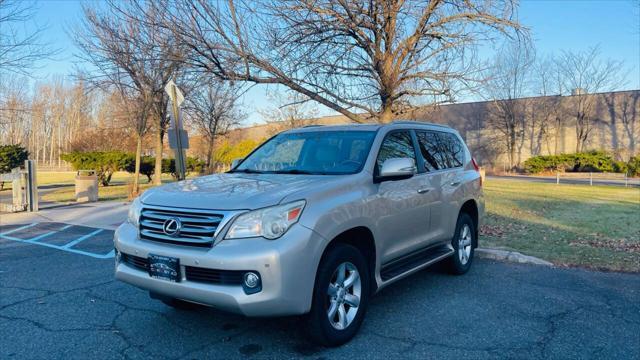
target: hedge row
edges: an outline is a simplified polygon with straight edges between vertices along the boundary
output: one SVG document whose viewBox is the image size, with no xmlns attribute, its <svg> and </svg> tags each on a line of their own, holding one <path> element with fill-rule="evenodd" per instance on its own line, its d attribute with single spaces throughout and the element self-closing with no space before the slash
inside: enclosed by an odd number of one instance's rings
<svg viewBox="0 0 640 360">
<path fill-rule="evenodd" d="M 524 162 L 524 170 L 528 173 L 535 174 L 545 172 L 554 172 L 558 171 L 565 172 L 603 172 L 626 173 L 630 176 L 640 176 L 640 156 L 633 157 L 627 162 L 614 160 L 612 154 L 601 151 L 591 151 L 582 153 L 554 155 L 549 155 L 537 156 L 530 158 Z"/>
<path fill-rule="evenodd" d="M 0 145 L 0 173 L 9 173 L 13 169 L 17 167 L 21 167 L 24 165 L 24 161 L 28 159 L 28 151 L 23 147 L 19 145 Z"/>
<path fill-rule="evenodd" d="M 65 161 L 69 162 L 75 170 L 95 170 L 99 181 L 103 186 L 108 186 L 111 180 L 112 175 L 117 171 L 126 171 L 130 173 L 135 173 L 135 154 L 117 151 L 101 152 L 74 152 L 62 154 L 61 158 Z M 146 176 L 150 182 L 155 171 L 155 158 L 150 156 L 141 156 L 140 173 Z M 187 171 L 192 172 L 202 172 L 204 166 L 204 162 L 198 159 L 189 157 L 187 160 Z M 162 173 L 169 173 L 175 178 L 177 178 L 175 167 L 175 159 L 163 159 L 162 164 Z"/>
</svg>

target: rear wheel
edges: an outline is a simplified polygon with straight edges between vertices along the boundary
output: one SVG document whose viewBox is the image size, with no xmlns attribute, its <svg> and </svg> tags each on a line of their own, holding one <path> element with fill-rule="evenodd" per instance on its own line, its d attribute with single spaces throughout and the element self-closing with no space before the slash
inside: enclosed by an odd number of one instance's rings
<svg viewBox="0 0 640 360">
<path fill-rule="evenodd" d="M 454 255 L 449 258 L 449 269 L 454 274 L 460 275 L 465 273 L 470 269 L 474 253 L 474 246 L 476 233 L 474 223 L 470 216 L 466 213 L 461 213 L 458 218 L 456 229 L 452 241 L 452 245 L 454 249 Z"/>
<path fill-rule="evenodd" d="M 365 258 L 355 247 L 344 244 L 339 244 L 328 250 L 322 260 L 317 273 L 311 310 L 308 316 L 309 333 L 313 341 L 326 346 L 335 346 L 343 344 L 355 336 L 363 320 L 369 300 L 370 284 L 368 269 Z"/>
</svg>

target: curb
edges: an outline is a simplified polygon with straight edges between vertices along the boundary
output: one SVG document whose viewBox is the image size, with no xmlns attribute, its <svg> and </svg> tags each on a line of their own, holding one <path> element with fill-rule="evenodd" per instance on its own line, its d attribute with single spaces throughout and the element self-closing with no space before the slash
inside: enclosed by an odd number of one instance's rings
<svg viewBox="0 0 640 360">
<path fill-rule="evenodd" d="M 554 264 L 545 260 L 531 256 L 525 255 L 521 253 L 514 251 L 501 250 L 497 249 L 477 248 L 475 250 L 477 255 L 481 258 L 489 259 L 512 262 L 524 264 L 529 264 L 545 266 L 551 267 L 555 265 Z"/>
</svg>

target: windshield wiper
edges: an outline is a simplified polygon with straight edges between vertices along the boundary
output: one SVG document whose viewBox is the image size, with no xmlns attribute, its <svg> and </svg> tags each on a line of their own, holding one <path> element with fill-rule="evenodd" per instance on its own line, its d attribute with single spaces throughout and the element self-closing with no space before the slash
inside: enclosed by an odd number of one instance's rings
<svg viewBox="0 0 640 360">
<path fill-rule="evenodd" d="M 294 169 L 290 169 L 288 170 L 283 170 L 275 171 L 272 173 L 281 174 L 296 174 L 315 175 L 322 175 L 325 173 L 317 172 L 313 172 L 305 170 Z"/>
<path fill-rule="evenodd" d="M 248 169 L 239 169 L 235 170 L 230 170 L 229 173 L 245 173 L 260 174 L 264 173 L 263 171 Z"/>
</svg>

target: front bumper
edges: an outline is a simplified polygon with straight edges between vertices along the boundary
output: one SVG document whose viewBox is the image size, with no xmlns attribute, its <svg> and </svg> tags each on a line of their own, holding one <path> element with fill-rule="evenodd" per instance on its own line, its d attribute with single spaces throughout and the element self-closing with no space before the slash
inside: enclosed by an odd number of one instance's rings
<svg viewBox="0 0 640 360">
<path fill-rule="evenodd" d="M 223 270 L 249 270 L 259 272 L 262 282 L 262 290 L 254 294 L 246 294 L 241 285 L 226 285 L 189 281 L 183 276 L 181 282 L 171 282 L 150 277 L 148 273 L 116 259 L 115 277 L 120 280 L 146 290 L 170 297 L 200 303 L 231 312 L 239 313 L 248 316 L 278 316 L 304 314 L 310 310 L 312 295 L 316 272 L 323 247 L 324 240 L 318 234 L 299 224 L 295 224 L 284 236 L 276 240 L 257 238 L 233 240 L 223 240 L 211 248 L 198 248 L 160 243 L 139 239 L 137 229 L 129 223 L 124 223 L 116 231 L 114 237 L 115 248 L 121 253 L 144 258 L 151 254 L 180 258 L 181 274 L 185 273 L 184 266 Z"/>
</svg>

